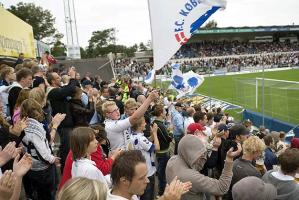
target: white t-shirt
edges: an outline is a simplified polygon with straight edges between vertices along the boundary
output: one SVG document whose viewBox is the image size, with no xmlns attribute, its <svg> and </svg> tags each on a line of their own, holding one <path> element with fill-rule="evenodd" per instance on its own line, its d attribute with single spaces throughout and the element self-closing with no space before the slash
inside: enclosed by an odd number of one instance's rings
<svg viewBox="0 0 299 200">
<path fill-rule="evenodd" d="M 95 162 L 86 158 L 82 158 L 73 162 L 72 167 L 72 172 L 71 170 L 72 177 L 83 177 L 99 181 L 103 183 L 107 186 L 107 189 L 111 186 L 110 175 L 108 175 L 104 176 L 100 170 L 94 165 L 96 165 Z"/>
<path fill-rule="evenodd" d="M 110 189 L 107 193 L 107 200 L 127 200 L 129 199 L 120 196 L 111 194 L 111 190 Z M 132 200 L 139 200 L 137 196 L 135 195 L 133 195 L 131 199 Z"/>
<path fill-rule="evenodd" d="M 155 162 L 155 155 L 154 153 L 155 149 L 155 145 L 146 138 L 143 134 L 144 133 L 133 133 L 131 136 L 130 146 L 129 148 L 128 146 L 129 151 L 131 146 L 134 150 L 140 150 L 145 158 L 148 171 L 147 177 L 149 177 L 153 175 L 156 171 Z"/>
<path fill-rule="evenodd" d="M 110 146 L 112 151 L 118 149 L 118 148 L 125 149 L 126 149 L 127 143 L 130 139 L 130 130 L 131 124 L 128 117 L 127 119 L 119 120 L 113 120 L 109 119 L 105 120 L 105 129 L 107 133 L 107 138 L 108 138 L 110 142 Z"/>
</svg>

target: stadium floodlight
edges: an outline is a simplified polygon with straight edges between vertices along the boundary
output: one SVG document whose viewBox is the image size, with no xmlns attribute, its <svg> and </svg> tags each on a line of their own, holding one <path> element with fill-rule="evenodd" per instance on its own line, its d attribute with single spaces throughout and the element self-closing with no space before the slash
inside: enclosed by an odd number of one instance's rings
<svg viewBox="0 0 299 200">
<path fill-rule="evenodd" d="M 64 4 L 65 22 L 66 31 L 67 41 L 67 54 L 68 58 L 75 59 L 79 59 L 81 58 L 80 51 L 80 47 L 78 39 L 78 35 L 77 28 L 76 20 L 75 9 L 74 0 L 64 0 Z"/>
</svg>

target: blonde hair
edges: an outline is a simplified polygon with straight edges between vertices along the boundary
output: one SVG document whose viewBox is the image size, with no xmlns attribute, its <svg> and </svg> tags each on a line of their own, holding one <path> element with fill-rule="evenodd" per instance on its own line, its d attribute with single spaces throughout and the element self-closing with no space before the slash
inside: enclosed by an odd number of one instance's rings
<svg viewBox="0 0 299 200">
<path fill-rule="evenodd" d="M 140 118 L 135 121 L 134 122 L 131 127 L 131 130 L 136 131 L 137 131 L 137 130 L 145 120 L 145 119 L 146 118 L 142 117 Z"/>
<path fill-rule="evenodd" d="M 27 117 L 32 118 L 40 122 L 44 120 L 44 115 L 41 104 L 36 101 L 37 100 L 31 99 L 25 99 L 21 105 L 21 118 Z"/>
<path fill-rule="evenodd" d="M 124 105 L 126 109 L 135 108 L 133 107 L 138 107 L 138 105 L 134 98 L 129 98 L 125 103 L 125 105 Z"/>
<path fill-rule="evenodd" d="M 29 98 L 30 98 L 34 99 L 41 104 L 45 101 L 46 95 L 44 90 L 38 87 L 31 89 L 31 91 L 29 93 Z"/>
<path fill-rule="evenodd" d="M 23 101 L 29 98 L 30 89 L 27 89 L 25 88 L 21 90 L 17 98 L 14 109 L 20 107 Z"/>
<path fill-rule="evenodd" d="M 266 147 L 265 144 L 259 137 L 255 136 L 252 136 L 250 137 L 246 140 L 244 142 L 242 146 L 243 150 L 243 153 L 246 154 L 262 153 Z"/>
<path fill-rule="evenodd" d="M 108 111 L 108 107 L 116 105 L 117 104 L 113 101 L 105 101 L 107 102 L 103 103 L 102 108 L 103 115 L 106 116 L 106 115 Z"/>
<path fill-rule="evenodd" d="M 38 63 L 31 59 L 26 59 L 25 61 L 24 59 L 23 66 L 25 68 L 31 69 L 33 67 L 38 65 Z"/>
<path fill-rule="evenodd" d="M 5 79 L 6 77 L 9 73 L 13 73 L 14 72 L 14 68 L 13 68 L 9 66 L 7 66 L 3 67 L 0 71 L 0 73 L 1 79 Z"/>
<path fill-rule="evenodd" d="M 106 200 L 107 196 L 107 190 L 106 186 L 102 183 L 98 181 L 82 177 L 76 177 L 67 181 L 65 185 L 64 185 L 59 193 L 58 192 L 57 200 Z"/>
</svg>

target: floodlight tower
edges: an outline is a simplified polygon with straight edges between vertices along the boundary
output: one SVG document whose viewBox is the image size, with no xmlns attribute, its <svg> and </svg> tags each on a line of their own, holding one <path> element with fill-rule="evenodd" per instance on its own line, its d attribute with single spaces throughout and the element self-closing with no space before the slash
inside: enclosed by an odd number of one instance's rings
<svg viewBox="0 0 299 200">
<path fill-rule="evenodd" d="M 78 38 L 78 34 L 76 20 L 75 9 L 74 0 L 62 0 L 65 2 L 64 3 L 65 22 L 67 41 L 67 57 L 71 59 L 80 59 L 81 57 L 80 52 L 80 48 Z"/>
</svg>

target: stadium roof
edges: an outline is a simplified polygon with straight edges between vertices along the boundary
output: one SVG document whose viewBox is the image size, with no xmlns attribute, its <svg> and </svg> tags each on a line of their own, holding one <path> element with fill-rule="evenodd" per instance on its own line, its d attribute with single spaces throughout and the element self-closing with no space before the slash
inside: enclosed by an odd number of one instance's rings
<svg viewBox="0 0 299 200">
<path fill-rule="evenodd" d="M 226 33 L 224 34 L 235 33 L 257 33 L 268 32 L 266 33 L 273 32 L 298 32 L 299 30 L 299 25 L 290 25 L 288 26 L 268 26 L 248 27 L 230 27 L 220 28 L 204 29 L 196 30 L 194 33 L 194 35 L 213 34 L 221 34 Z"/>
</svg>

